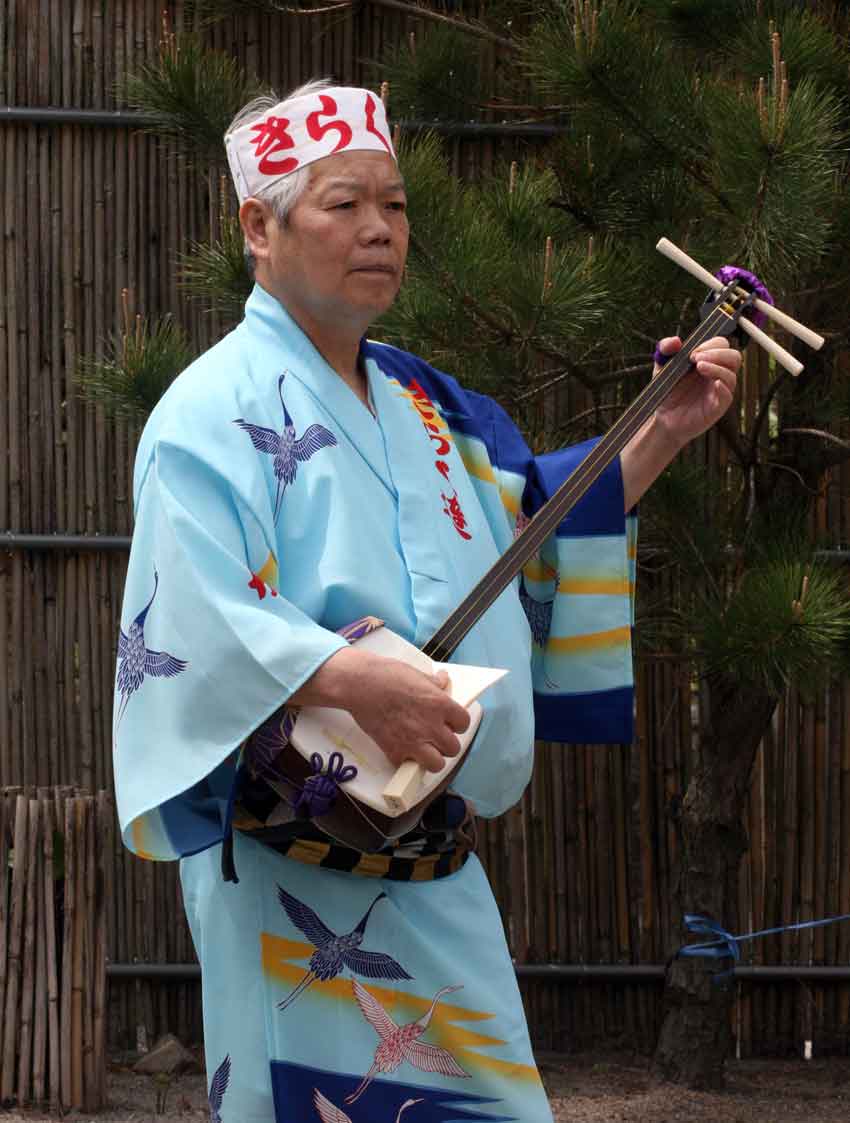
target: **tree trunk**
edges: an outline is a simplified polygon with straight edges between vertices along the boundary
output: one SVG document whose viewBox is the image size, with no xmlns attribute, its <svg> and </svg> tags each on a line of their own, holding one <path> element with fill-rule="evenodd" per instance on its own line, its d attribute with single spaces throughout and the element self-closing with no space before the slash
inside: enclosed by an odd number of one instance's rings
<svg viewBox="0 0 850 1123">
<path fill-rule="evenodd" d="M 737 878 L 741 859 L 748 846 L 743 817 L 752 766 L 760 742 L 771 720 L 778 699 L 767 691 L 744 690 L 726 678 L 713 679 L 710 688 L 710 718 L 702 733 L 698 764 L 683 799 L 678 819 L 680 859 L 674 895 L 677 916 L 683 918 L 685 913 L 703 913 L 734 934 L 737 930 Z M 653 1073 L 660 1079 L 699 1089 L 723 1087 L 723 1065 L 733 1046 L 731 1012 L 735 987 L 714 981 L 715 974 L 732 966 L 731 960 L 706 958 L 670 959 L 666 981 L 664 1018 L 653 1062 Z M 689 940 L 683 924 L 671 955 Z"/>
</svg>

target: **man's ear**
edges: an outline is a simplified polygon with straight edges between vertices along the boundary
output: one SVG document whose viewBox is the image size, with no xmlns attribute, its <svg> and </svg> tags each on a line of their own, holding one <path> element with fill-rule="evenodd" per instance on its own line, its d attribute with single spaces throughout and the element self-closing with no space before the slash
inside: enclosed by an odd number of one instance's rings
<svg viewBox="0 0 850 1123">
<path fill-rule="evenodd" d="M 257 198 L 249 197 L 241 205 L 239 211 L 239 218 L 246 244 L 256 261 L 265 261 L 270 257 L 271 248 L 272 224 L 276 223 L 273 213 L 267 204 Z"/>
</svg>

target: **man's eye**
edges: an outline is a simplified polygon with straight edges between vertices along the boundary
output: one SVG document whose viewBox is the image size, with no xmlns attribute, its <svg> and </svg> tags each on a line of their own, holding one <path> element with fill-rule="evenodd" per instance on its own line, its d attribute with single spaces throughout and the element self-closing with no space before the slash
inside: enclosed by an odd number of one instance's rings
<svg viewBox="0 0 850 1123">
<path fill-rule="evenodd" d="M 353 200 L 349 200 L 338 203 L 332 205 L 332 209 L 348 209 L 353 208 L 355 204 Z"/>
<path fill-rule="evenodd" d="M 400 212 L 405 212 L 407 204 L 403 201 L 393 201 L 388 204 L 389 208 L 392 210 Z"/>
</svg>

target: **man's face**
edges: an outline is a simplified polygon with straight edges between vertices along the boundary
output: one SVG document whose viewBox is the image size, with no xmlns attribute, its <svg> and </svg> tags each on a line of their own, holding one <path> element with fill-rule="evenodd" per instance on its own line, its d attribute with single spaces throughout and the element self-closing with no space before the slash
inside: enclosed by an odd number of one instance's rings
<svg viewBox="0 0 850 1123">
<path fill-rule="evenodd" d="M 310 184 L 290 212 L 286 226 L 274 226 L 270 236 L 269 256 L 257 276 L 305 327 L 331 328 L 348 322 L 360 332 L 391 305 L 400 287 L 407 251 L 409 233 L 404 186 L 396 164 L 387 154 L 369 151 L 356 151 L 328 157 L 311 166 Z"/>
</svg>

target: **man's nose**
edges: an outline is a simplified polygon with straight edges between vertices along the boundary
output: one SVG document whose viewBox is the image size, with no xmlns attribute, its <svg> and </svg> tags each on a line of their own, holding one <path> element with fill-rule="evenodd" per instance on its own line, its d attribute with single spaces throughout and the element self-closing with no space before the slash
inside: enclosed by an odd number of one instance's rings
<svg viewBox="0 0 850 1123">
<path fill-rule="evenodd" d="M 386 216 L 382 208 L 378 206 L 369 206 L 364 213 L 364 220 L 360 233 L 361 239 L 367 243 L 377 242 L 386 243 L 391 242 L 392 232 Z"/>
</svg>

